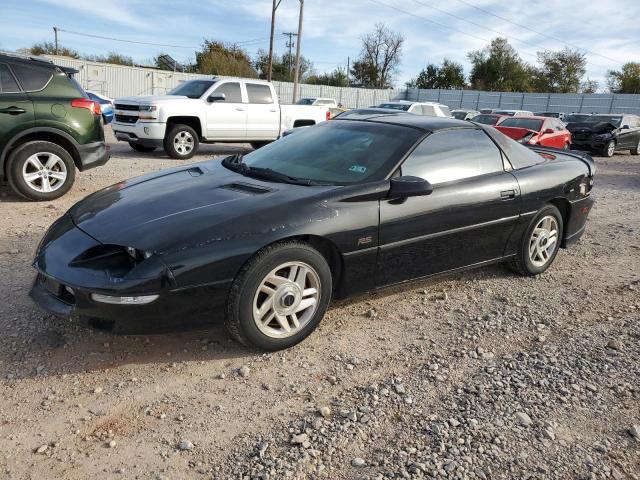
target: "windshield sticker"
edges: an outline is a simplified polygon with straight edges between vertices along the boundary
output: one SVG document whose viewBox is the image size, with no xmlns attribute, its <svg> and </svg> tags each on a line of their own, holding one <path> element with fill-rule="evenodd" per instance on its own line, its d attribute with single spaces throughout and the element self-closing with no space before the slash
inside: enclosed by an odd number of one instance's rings
<svg viewBox="0 0 640 480">
<path fill-rule="evenodd" d="M 365 166 L 356 165 L 352 165 L 348 170 L 352 172 L 361 173 L 365 173 L 367 169 Z"/>
</svg>

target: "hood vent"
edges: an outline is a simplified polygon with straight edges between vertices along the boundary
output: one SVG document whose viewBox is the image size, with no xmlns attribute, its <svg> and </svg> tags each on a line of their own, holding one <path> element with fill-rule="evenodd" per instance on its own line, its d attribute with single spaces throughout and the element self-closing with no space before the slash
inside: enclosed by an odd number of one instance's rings
<svg viewBox="0 0 640 480">
<path fill-rule="evenodd" d="M 187 170 L 190 175 L 194 177 L 196 177 L 202 175 L 204 172 L 198 167 L 192 167 Z"/>
<path fill-rule="evenodd" d="M 218 187 L 230 190 L 239 191 L 255 195 L 264 194 L 271 192 L 273 190 L 257 185 L 245 183 L 237 182 Z"/>
</svg>

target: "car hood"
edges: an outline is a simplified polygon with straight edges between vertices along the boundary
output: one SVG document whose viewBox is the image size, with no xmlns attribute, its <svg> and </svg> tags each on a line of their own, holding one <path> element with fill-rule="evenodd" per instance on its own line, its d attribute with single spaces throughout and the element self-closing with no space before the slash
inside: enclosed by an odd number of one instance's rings
<svg viewBox="0 0 640 480">
<path fill-rule="evenodd" d="M 583 133 L 601 133 L 612 132 L 618 128 L 613 124 L 608 122 L 590 123 L 571 123 L 567 124 L 566 128 L 572 133 L 580 132 Z"/>
<path fill-rule="evenodd" d="M 306 186 L 269 182 L 247 177 L 226 169 L 216 160 L 168 170 L 122 182 L 90 195 L 72 207 L 69 213 L 76 226 L 101 243 L 128 246 L 159 254 L 182 247 L 193 239 L 206 238 L 213 240 L 211 235 L 224 237 L 225 233 L 237 230 L 239 224 L 246 225 L 246 231 L 274 228 L 261 220 L 268 209 L 287 214 L 289 204 L 337 187 L 319 186 Z M 277 215 L 268 217 L 278 219 Z"/>
<path fill-rule="evenodd" d="M 189 98 L 185 96 L 173 95 L 149 95 L 147 96 L 132 96 L 119 98 L 115 100 L 116 103 L 139 104 L 160 103 L 189 100 Z"/>
<path fill-rule="evenodd" d="M 497 125 L 499 126 L 494 127 L 504 134 L 515 140 L 518 140 L 532 133 L 536 136 L 539 132 L 534 130 L 518 127 L 513 127 L 503 126 Z"/>
</svg>

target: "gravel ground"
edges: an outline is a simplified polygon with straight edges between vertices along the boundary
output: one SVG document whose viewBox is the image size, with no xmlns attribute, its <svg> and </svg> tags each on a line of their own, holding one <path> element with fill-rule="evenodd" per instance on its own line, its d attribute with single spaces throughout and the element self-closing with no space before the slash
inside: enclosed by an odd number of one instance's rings
<svg viewBox="0 0 640 480">
<path fill-rule="evenodd" d="M 26 297 L 34 274 L 30 264 L 36 245 L 48 226 L 72 204 L 93 191 L 126 178 L 181 163 L 159 154 L 140 155 L 119 144 L 107 166 L 81 174 L 70 194 L 52 203 L 23 203 L 6 187 L 0 187 L 0 332 L 0 477 L 10 479 L 85 478 L 144 479 L 310 479 L 454 478 L 459 479 L 640 479 L 640 158 L 623 154 L 597 159 L 596 202 L 584 238 L 570 250 L 561 250 L 551 270 L 536 278 L 521 278 L 499 265 L 429 280 L 334 304 L 319 329 L 302 344 L 285 352 L 261 355 L 232 343 L 222 328 L 151 336 L 114 336 L 46 315 Z M 207 146 L 197 159 L 242 150 L 244 146 Z"/>
</svg>

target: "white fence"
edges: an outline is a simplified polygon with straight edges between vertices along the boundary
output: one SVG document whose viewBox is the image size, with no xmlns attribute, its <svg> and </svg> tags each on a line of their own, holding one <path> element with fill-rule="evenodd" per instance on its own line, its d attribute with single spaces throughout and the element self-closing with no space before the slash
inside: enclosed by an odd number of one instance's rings
<svg viewBox="0 0 640 480">
<path fill-rule="evenodd" d="M 448 105 L 451 109 L 464 108 L 478 110 L 484 108 L 518 109 L 538 111 L 617 113 L 631 113 L 640 114 L 640 95 L 620 94 L 570 94 L 491 92 L 468 90 L 381 89 L 371 89 L 300 84 L 299 97 L 327 97 L 334 98 L 346 108 L 368 107 L 390 99 L 403 99 L 417 101 L 436 101 Z M 151 95 L 164 94 L 182 82 L 196 78 L 211 78 L 211 76 L 158 70 L 146 68 L 122 66 L 60 57 L 48 56 L 57 64 L 72 67 L 80 72 L 75 76 L 84 88 L 102 93 L 113 98 L 135 95 Z M 292 102 L 293 84 L 289 82 L 273 82 L 281 103 L 287 104 Z"/>
</svg>

